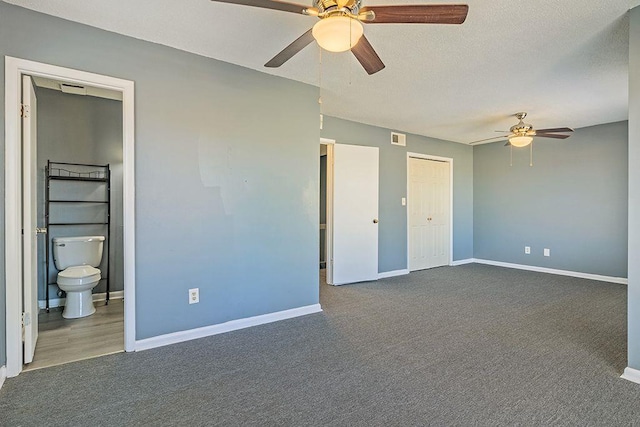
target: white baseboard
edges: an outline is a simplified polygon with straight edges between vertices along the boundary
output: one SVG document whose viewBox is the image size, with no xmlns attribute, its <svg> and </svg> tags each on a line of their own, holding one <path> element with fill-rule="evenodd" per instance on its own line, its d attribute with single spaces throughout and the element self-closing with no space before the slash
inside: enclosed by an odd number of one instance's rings
<svg viewBox="0 0 640 427">
<path fill-rule="evenodd" d="M 53 308 L 65 306 L 66 298 L 57 298 L 49 300 L 49 307 Z M 124 299 L 124 291 L 111 291 L 110 294 L 110 299 Z M 92 295 L 93 302 L 106 301 L 106 293 L 98 293 Z M 40 309 L 44 309 L 46 306 L 46 300 L 39 300 L 38 305 Z"/>
<path fill-rule="evenodd" d="M 397 276 L 406 275 L 410 273 L 408 269 L 400 269 L 402 270 L 398 270 L 383 272 L 378 274 L 378 279 L 388 278 Z"/>
<path fill-rule="evenodd" d="M 628 285 L 628 279 L 620 277 L 606 276 L 586 273 L 541 267 L 517 264 L 474 258 L 472 262 L 482 264 L 525 270 L 546 273 L 587 279 L 614 283 Z"/>
<path fill-rule="evenodd" d="M 626 367 L 622 375 L 621 374 L 621 378 L 640 384 L 640 370 L 634 369 L 635 368 Z"/>
<path fill-rule="evenodd" d="M 5 381 L 7 373 L 6 368 L 6 366 L 2 365 L 4 366 L 0 366 L 0 389 L 1 389 Z"/>
<path fill-rule="evenodd" d="M 196 339 L 233 331 L 259 325 L 297 317 L 322 311 L 320 304 L 316 304 L 272 313 L 241 319 L 234 320 L 219 324 L 157 336 L 135 341 L 135 350 L 140 351 Z"/>
<path fill-rule="evenodd" d="M 470 264 L 474 262 L 474 259 L 472 258 L 467 258 L 469 259 L 465 259 L 453 261 L 450 264 L 450 266 L 457 266 L 461 265 Z"/>
</svg>

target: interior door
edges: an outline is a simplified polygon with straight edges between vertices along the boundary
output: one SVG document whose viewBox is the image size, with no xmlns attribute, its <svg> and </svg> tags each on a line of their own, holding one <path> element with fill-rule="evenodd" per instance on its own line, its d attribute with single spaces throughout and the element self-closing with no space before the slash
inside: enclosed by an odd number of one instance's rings
<svg viewBox="0 0 640 427">
<path fill-rule="evenodd" d="M 408 202 L 409 216 L 409 270 L 413 271 L 441 266 L 449 264 L 450 244 L 450 164 L 446 162 L 414 158 L 409 158 L 409 198 Z"/>
<path fill-rule="evenodd" d="M 332 284 L 336 285 L 374 280 L 378 279 L 378 208 L 379 174 L 379 151 L 377 147 L 372 147 L 335 144 L 333 148 L 333 219 Z"/>
<path fill-rule="evenodd" d="M 37 279 L 37 219 L 36 215 L 37 209 L 37 160 L 36 156 L 37 148 L 37 139 L 36 131 L 37 127 L 36 114 L 37 106 L 35 92 L 31 77 L 23 75 L 22 86 L 23 120 L 22 125 L 22 183 L 23 205 L 23 285 L 24 363 L 29 363 L 33 360 L 38 334 L 38 299 L 37 290 L 38 286 Z"/>
</svg>

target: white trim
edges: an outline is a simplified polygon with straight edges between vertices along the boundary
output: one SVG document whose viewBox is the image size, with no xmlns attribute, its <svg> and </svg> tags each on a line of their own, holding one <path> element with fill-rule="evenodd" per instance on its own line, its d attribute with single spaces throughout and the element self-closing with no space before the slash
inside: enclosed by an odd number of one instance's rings
<svg viewBox="0 0 640 427">
<path fill-rule="evenodd" d="M 378 279 L 381 279 L 393 277 L 405 275 L 409 274 L 411 272 L 407 269 L 401 269 L 399 270 L 390 271 L 379 273 L 378 275 Z"/>
<path fill-rule="evenodd" d="M 458 266 L 473 263 L 475 259 L 471 258 L 467 258 L 469 259 L 465 259 L 453 261 L 450 264 L 450 266 Z"/>
<path fill-rule="evenodd" d="M 621 374 L 621 378 L 640 384 L 640 370 L 635 369 L 630 367 L 626 367 L 622 375 Z"/>
<path fill-rule="evenodd" d="M 407 268 L 409 268 L 409 259 L 410 255 L 409 238 L 410 231 L 409 222 L 409 187 L 410 183 L 409 170 L 409 162 L 410 158 L 413 158 L 446 162 L 450 163 L 450 187 L 449 191 L 450 195 L 450 204 L 449 209 L 450 213 L 449 224 L 450 224 L 449 231 L 449 245 L 450 249 L 449 258 L 449 264 L 450 266 L 453 259 L 453 214 L 454 184 L 453 179 L 454 159 L 445 157 L 411 152 L 407 152 L 406 175 L 406 181 L 407 203 L 405 208 L 407 219 L 407 226 L 406 230 L 407 238 Z"/>
<path fill-rule="evenodd" d="M 56 298 L 49 300 L 49 308 L 55 308 L 64 306 L 67 298 Z M 111 291 L 110 294 L 110 300 L 119 299 L 124 299 L 124 291 Z M 106 300 L 106 293 L 97 293 L 92 295 L 93 302 L 98 302 Z M 39 300 L 38 303 L 40 309 L 45 309 L 46 305 L 46 300 Z"/>
<path fill-rule="evenodd" d="M 543 267 L 524 265 L 474 258 L 472 262 L 483 264 L 509 268 L 546 273 L 573 277 L 621 284 L 628 285 L 628 279 L 620 277 L 606 276 L 579 272 L 555 269 Z"/>
<path fill-rule="evenodd" d="M 306 315 L 323 311 L 320 304 L 314 304 L 297 308 L 241 319 L 234 320 L 218 324 L 153 337 L 136 341 L 136 351 L 140 351 L 210 336 L 264 324 Z"/>
<path fill-rule="evenodd" d="M 125 351 L 133 351 L 135 346 L 135 197 L 134 150 L 135 146 L 134 119 L 134 82 L 87 72 L 6 56 L 5 61 L 5 272 L 6 294 L 6 327 L 7 377 L 13 377 L 19 374 L 22 369 L 21 325 L 22 289 L 20 250 L 21 240 L 21 224 L 20 217 L 21 205 L 20 150 L 21 146 L 20 135 L 20 79 L 23 74 L 122 92 L 123 97 L 123 213 L 124 235 L 124 291 L 125 297 L 124 326 Z"/>
<path fill-rule="evenodd" d="M 6 299 L 6 367 L 7 375 L 11 377 L 18 375 L 22 367 L 21 325 L 20 320 L 22 307 L 21 248 L 20 236 L 21 232 L 21 220 L 20 216 L 21 206 L 20 149 L 21 145 L 20 136 L 20 117 L 17 106 L 20 105 L 20 81 L 21 75 L 10 57 L 5 57 L 5 277 Z"/>
<path fill-rule="evenodd" d="M 1 389 L 4 383 L 7 376 L 7 371 L 6 366 L 2 365 L 4 366 L 0 366 L 0 389 Z"/>
</svg>

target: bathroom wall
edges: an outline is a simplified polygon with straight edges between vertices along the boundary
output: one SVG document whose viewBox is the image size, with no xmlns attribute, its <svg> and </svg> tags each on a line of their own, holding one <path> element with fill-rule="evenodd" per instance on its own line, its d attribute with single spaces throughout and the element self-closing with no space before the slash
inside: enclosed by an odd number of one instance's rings
<svg viewBox="0 0 640 427">
<path fill-rule="evenodd" d="M 390 129 L 345 120 L 325 115 L 323 124 L 322 137 L 334 140 L 338 143 L 379 147 L 379 264 L 379 273 L 407 269 L 407 215 L 406 206 L 401 206 L 401 198 L 407 196 L 407 152 L 453 158 L 453 261 L 473 258 L 473 150 L 470 146 L 407 133 L 406 147 L 390 144 Z"/>
<path fill-rule="evenodd" d="M 535 139 L 533 149 L 533 167 L 529 166 L 529 149 L 513 149 L 513 166 L 510 166 L 510 149 L 501 142 L 481 145 L 474 147 L 474 257 L 483 259 L 617 277 L 627 277 L 628 142 L 627 121 L 578 129 L 567 140 Z M 524 246 L 531 246 L 531 255 L 524 254 Z M 550 248 L 550 257 L 543 256 L 543 248 Z"/>
<path fill-rule="evenodd" d="M 111 193 L 111 239 L 109 267 L 110 287 L 112 291 L 123 290 L 122 205 L 122 102 L 115 100 L 69 94 L 47 88 L 37 88 L 38 112 L 38 226 L 44 226 L 45 170 L 48 160 L 56 162 L 98 164 L 109 164 L 112 172 Z M 102 221 L 107 209 L 102 205 L 83 205 L 53 204 L 51 222 Z M 78 198 L 82 188 L 91 193 L 92 200 L 102 200 L 106 188 L 105 184 L 51 181 L 52 199 L 64 195 L 71 199 Z M 50 237 L 85 235 L 106 235 L 106 226 L 50 226 Z M 45 270 L 39 273 L 39 300 L 45 300 Z M 39 240 L 39 269 L 44 269 L 45 251 L 43 235 Z M 49 283 L 55 283 L 57 271 L 54 265 L 49 241 L 50 258 Z M 99 293 L 107 291 L 104 279 L 92 292 Z M 57 286 L 50 285 L 50 298 L 56 298 Z M 106 255 L 100 268 L 106 278 Z"/>
</svg>

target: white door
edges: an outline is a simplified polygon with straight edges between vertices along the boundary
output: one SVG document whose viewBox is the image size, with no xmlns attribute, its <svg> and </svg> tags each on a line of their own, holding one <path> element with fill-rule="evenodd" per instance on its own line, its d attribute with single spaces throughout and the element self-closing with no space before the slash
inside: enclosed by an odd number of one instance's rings
<svg viewBox="0 0 640 427">
<path fill-rule="evenodd" d="M 377 147 L 370 147 L 335 144 L 333 148 L 333 219 L 332 284 L 336 285 L 374 280 L 378 279 L 378 199 L 379 151 Z"/>
<path fill-rule="evenodd" d="M 24 363 L 30 363 L 33 359 L 38 333 L 37 256 L 37 219 L 36 215 L 37 209 L 36 197 L 37 193 L 36 128 L 37 130 L 36 111 L 37 107 L 35 93 L 31 78 L 23 75 L 22 86 L 23 120 L 22 127 L 22 179 L 23 209 L 22 221 L 23 229 L 23 285 Z"/>
<path fill-rule="evenodd" d="M 443 161 L 438 161 L 414 158 L 409 158 L 409 194 L 408 198 L 409 220 L 409 271 L 425 269 L 449 264 L 450 240 L 450 163 Z"/>
</svg>

